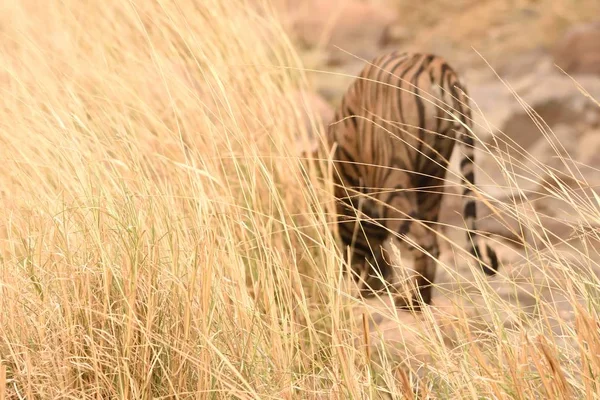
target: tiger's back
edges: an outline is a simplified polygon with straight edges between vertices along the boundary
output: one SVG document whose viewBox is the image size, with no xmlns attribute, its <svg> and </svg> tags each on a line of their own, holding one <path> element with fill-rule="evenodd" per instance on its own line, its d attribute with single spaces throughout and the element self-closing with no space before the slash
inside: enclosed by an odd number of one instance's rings
<svg viewBox="0 0 600 400">
<path fill-rule="evenodd" d="M 464 155 L 461 161 L 461 171 L 467 184 L 473 184 L 474 141 L 470 131 L 471 119 L 468 96 L 456 73 L 443 58 L 430 54 L 412 54 L 395 52 L 378 57 L 365 67 L 343 97 L 328 131 L 328 142 L 338 144 L 334 154 L 335 195 L 338 199 L 338 225 L 342 242 L 353 249 L 353 260 L 356 272 L 364 272 L 368 260 L 384 278 L 389 277 L 391 271 L 379 248 L 390 234 L 405 235 L 413 251 L 417 268 L 422 277 L 418 279 L 422 296 L 427 304 L 430 300 L 430 285 L 435 274 L 435 259 L 439 254 L 434 225 L 437 221 L 448 163 L 456 142 L 460 143 Z M 476 214 L 471 188 L 467 185 L 464 192 L 465 198 L 464 215 L 468 230 L 474 230 Z M 493 250 L 486 245 L 483 253 L 489 256 L 484 270 L 491 275 L 497 268 L 497 259 Z M 469 233 L 472 254 L 481 255 L 481 247 Z M 372 279 L 366 283 L 374 289 L 381 289 L 377 279 Z M 411 222 L 411 218 L 425 223 Z"/>
</svg>

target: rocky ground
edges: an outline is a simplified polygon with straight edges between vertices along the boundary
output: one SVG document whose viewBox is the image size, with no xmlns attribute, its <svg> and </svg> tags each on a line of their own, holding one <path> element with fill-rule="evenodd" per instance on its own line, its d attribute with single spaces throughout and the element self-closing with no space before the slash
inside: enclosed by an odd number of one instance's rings
<svg viewBox="0 0 600 400">
<path fill-rule="evenodd" d="M 523 262 L 527 246 L 546 247 L 552 259 L 580 265 L 583 241 L 566 241 L 582 223 L 593 229 L 594 220 L 579 210 L 600 180 L 600 105 L 600 23 L 589 19 L 600 12 L 600 1 L 582 1 L 575 6 L 569 1 L 433 1 L 424 7 L 407 1 L 307 0 L 300 3 L 280 3 L 284 23 L 297 43 L 307 68 L 336 73 L 309 73 L 315 91 L 304 96 L 309 105 L 325 122 L 332 118 L 332 110 L 352 78 L 364 65 L 363 61 L 391 49 L 433 51 L 446 57 L 463 75 L 476 108 L 476 132 L 482 143 L 478 155 L 478 184 L 498 206 L 496 215 L 485 207 L 480 207 L 480 229 L 493 232 L 504 263 L 499 274 L 488 282 L 502 300 L 531 315 L 536 312 L 542 299 L 550 299 L 557 309 L 556 318 L 572 323 L 573 314 L 559 281 L 549 285 L 547 277 L 557 265 L 543 261 L 544 274 Z M 475 316 L 485 306 L 483 296 L 478 296 L 473 283 L 475 278 L 467 262 L 456 260 L 456 252 L 446 243 L 441 261 L 459 271 L 440 269 L 437 278 L 439 286 L 433 301 L 441 307 L 434 312 L 439 321 L 450 321 L 457 310 L 446 289 L 470 293 L 469 306 L 460 309 Z M 375 312 L 373 324 L 384 330 L 384 340 L 419 341 L 410 331 L 421 322 L 408 314 L 399 315 L 402 327 Z M 460 226 L 461 200 L 453 195 L 445 199 L 441 222 Z M 463 232 L 449 228 L 444 231 L 451 241 L 464 245 Z M 518 217 L 502 209 L 502 203 L 520 210 Z M 515 199 L 515 186 L 523 190 L 527 198 Z M 506 313 L 505 324 L 512 325 L 516 314 Z M 530 215 L 538 215 L 536 222 L 525 222 Z M 539 232 L 546 232 L 548 238 L 540 241 Z M 506 165 L 514 169 L 510 178 L 506 171 Z M 600 276 L 597 266 L 591 263 L 593 272 Z M 481 150 L 485 142 L 493 151 Z M 514 243 L 516 229 L 522 237 Z M 559 334 L 560 323 L 552 325 Z M 458 165 L 456 156 L 453 160 L 454 171 Z M 512 150 L 502 143 L 512 143 Z"/>
</svg>

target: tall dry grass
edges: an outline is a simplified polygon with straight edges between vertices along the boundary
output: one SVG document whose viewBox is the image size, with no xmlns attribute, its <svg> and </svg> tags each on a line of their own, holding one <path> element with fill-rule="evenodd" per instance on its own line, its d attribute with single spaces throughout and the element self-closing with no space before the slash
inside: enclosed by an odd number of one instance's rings
<svg viewBox="0 0 600 400">
<path fill-rule="evenodd" d="M 62 1 L 4 1 L 0 15 L 1 173 L 0 398 L 353 398 L 482 397 L 515 398 L 576 396 L 594 399 L 600 392 L 596 382 L 600 373 L 597 280 L 589 273 L 596 265 L 591 253 L 597 240 L 598 202 L 593 198 L 574 197 L 564 184 L 550 193 L 585 217 L 587 224 L 575 225 L 582 244 L 575 253 L 584 266 L 575 274 L 560 251 L 544 251 L 545 233 L 536 216 L 508 202 L 495 202 L 498 211 L 520 220 L 527 251 L 522 266 L 540 271 L 545 285 L 554 285 L 575 308 L 576 324 L 562 323 L 554 301 L 535 291 L 536 315 L 526 315 L 498 296 L 488 282 L 479 277 L 471 284 L 483 301 L 476 315 L 467 311 L 476 303 L 466 294 L 460 307 L 431 308 L 418 318 L 389 308 L 377 311 L 401 331 L 394 349 L 386 349 L 369 318 L 355 319 L 344 286 L 331 225 L 332 203 L 313 163 L 307 169 L 298 161 L 294 142 L 307 134 L 296 93 L 306 86 L 299 62 L 266 3 L 233 0 L 119 2 Z M 496 151 L 499 164 L 514 175 L 513 162 Z M 512 283 L 514 277 L 503 273 L 500 278 Z"/>
<path fill-rule="evenodd" d="M 300 275 L 322 259 L 331 264 L 332 243 L 321 213 L 311 216 L 316 194 L 308 190 L 300 166 L 288 161 L 301 116 L 293 106 L 291 89 L 302 85 L 302 76 L 281 68 L 295 62 L 290 48 L 265 7 L 244 2 L 78 2 L 20 2 L 4 3 L 2 15 L 2 140 L 2 328 L 0 394 L 28 398 L 156 398 L 172 396 L 225 397 L 289 397 L 296 387 L 321 387 L 322 381 L 338 381 L 345 367 L 327 362 L 331 370 L 322 374 L 323 365 L 313 363 L 319 348 L 315 326 L 298 323 L 308 318 L 308 299 L 320 294 L 303 288 Z M 304 239 L 302 226 L 314 226 L 311 242 Z M 327 276 L 333 288 L 336 276 Z M 325 276 L 326 268 L 313 277 Z"/>
</svg>

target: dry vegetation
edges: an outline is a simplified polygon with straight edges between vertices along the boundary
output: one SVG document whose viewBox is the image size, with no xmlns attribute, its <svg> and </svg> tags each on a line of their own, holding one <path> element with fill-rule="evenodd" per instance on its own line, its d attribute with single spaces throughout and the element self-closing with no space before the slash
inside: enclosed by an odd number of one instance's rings
<svg viewBox="0 0 600 400">
<path fill-rule="evenodd" d="M 574 228 L 576 261 L 544 245 L 548 240 L 536 215 L 513 204 L 497 204 L 498 209 L 519 219 L 529 238 L 521 271 L 542 271 L 544 284 L 556 288 L 573 306 L 576 324 L 563 323 L 554 301 L 533 290 L 535 317 L 528 317 L 499 299 L 484 278 L 474 280 L 473 286 L 486 305 L 473 314 L 466 293 L 460 307 L 433 308 L 417 318 L 388 308 L 378 311 L 407 330 L 395 349 L 384 349 L 367 320 L 353 318 L 351 297 L 345 294 L 334 237 L 329 233 L 332 211 L 328 187 L 318 177 L 315 164 L 304 170 L 291 143 L 307 134 L 295 93 L 307 84 L 291 45 L 266 6 L 242 0 L 106 2 L 4 1 L 0 14 L 0 154 L 1 237 L 0 250 L 0 399 L 96 398 L 417 398 L 597 398 L 600 394 L 600 338 L 598 326 L 598 283 L 595 275 L 600 203 L 599 197 L 576 195 L 557 178 L 546 192 L 580 214 Z M 510 184 L 514 166 L 500 158 Z"/>
</svg>

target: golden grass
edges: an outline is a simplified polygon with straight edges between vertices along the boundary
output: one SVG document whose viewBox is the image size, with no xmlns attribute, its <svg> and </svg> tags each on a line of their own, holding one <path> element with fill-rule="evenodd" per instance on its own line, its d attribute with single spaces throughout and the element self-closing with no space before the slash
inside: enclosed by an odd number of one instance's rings
<svg viewBox="0 0 600 400">
<path fill-rule="evenodd" d="M 558 318 L 557 304 L 538 287 L 532 288 L 537 310 L 527 315 L 496 294 L 488 282 L 477 274 L 471 284 L 481 301 L 477 306 L 468 293 L 442 307 L 433 307 L 417 317 L 388 308 L 379 311 L 400 333 L 395 351 L 386 351 L 370 319 L 352 319 L 351 300 L 344 290 L 338 253 L 329 228 L 333 211 L 327 186 L 318 182 L 315 165 L 304 171 L 292 144 L 307 134 L 294 91 L 306 87 L 300 64 L 267 5 L 242 0 L 162 2 L 68 1 L 7 1 L 0 14 L 1 155 L 0 192 L 3 201 L 0 248 L 0 398 L 353 398 L 484 397 L 511 398 L 597 397 L 600 369 L 596 279 L 590 272 L 597 266 L 592 253 L 597 240 L 598 200 L 574 196 L 570 188 L 557 182 L 550 194 L 580 213 L 587 223 L 575 225 L 580 244 L 575 255 L 581 266 L 575 273 L 558 247 L 543 248 L 548 237 L 535 216 L 513 204 L 496 202 L 497 209 L 517 219 L 535 240 L 527 242 L 520 277 L 536 272 L 537 285 L 556 288 L 575 308 L 574 326 Z M 498 279 L 517 288 L 515 277 L 504 271 Z M 495 153 L 507 172 L 512 166 Z"/>
</svg>

